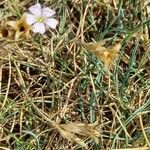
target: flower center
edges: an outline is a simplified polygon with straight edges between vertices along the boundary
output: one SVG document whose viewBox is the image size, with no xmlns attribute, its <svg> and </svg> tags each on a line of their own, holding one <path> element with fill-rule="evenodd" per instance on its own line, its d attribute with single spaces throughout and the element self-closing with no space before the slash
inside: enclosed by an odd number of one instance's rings
<svg viewBox="0 0 150 150">
<path fill-rule="evenodd" d="M 44 18 L 40 17 L 38 17 L 37 20 L 38 23 L 43 23 L 44 22 Z"/>
<path fill-rule="evenodd" d="M 8 35 L 9 34 L 7 29 L 2 29 L 2 31 L 1 32 L 3 37 L 7 37 Z"/>
<path fill-rule="evenodd" d="M 20 32 L 24 32 L 25 30 L 25 29 L 22 25 L 19 30 Z"/>
</svg>

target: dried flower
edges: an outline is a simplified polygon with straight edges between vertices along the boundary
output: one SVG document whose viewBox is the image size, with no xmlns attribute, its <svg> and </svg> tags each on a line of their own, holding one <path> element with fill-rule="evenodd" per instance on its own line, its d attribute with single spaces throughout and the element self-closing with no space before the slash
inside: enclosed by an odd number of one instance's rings
<svg viewBox="0 0 150 150">
<path fill-rule="evenodd" d="M 55 29 L 58 23 L 58 21 L 56 19 L 52 18 L 55 13 L 55 11 L 47 7 L 43 8 L 42 9 L 41 5 L 38 3 L 34 5 L 29 8 L 30 13 L 26 15 L 26 21 L 28 24 L 33 26 L 33 32 L 37 33 L 44 34 L 46 30 L 46 26 L 51 27 L 49 28 Z"/>
<path fill-rule="evenodd" d="M 2 25 L 0 25 L 0 37 L 4 38 L 8 36 L 9 34 L 8 28 L 6 26 Z"/>
<path fill-rule="evenodd" d="M 14 31 L 9 28 L 6 24 L 5 22 L 4 22 L 0 24 L 0 38 L 10 38 L 10 40 L 13 36 L 14 38 Z"/>
<path fill-rule="evenodd" d="M 11 21 L 7 22 L 7 26 L 8 24 L 14 31 L 15 29 L 15 39 L 17 39 L 21 36 L 29 36 L 30 29 L 31 29 L 29 25 L 26 23 L 25 18 L 26 14 L 23 14 L 21 18 L 19 19 L 21 20 L 15 21 Z"/>
<path fill-rule="evenodd" d="M 95 54 L 95 56 L 101 60 L 104 64 L 105 69 L 107 72 L 110 66 L 113 62 L 114 59 L 116 58 L 121 47 L 121 44 L 119 43 L 114 46 L 107 48 L 103 46 L 103 42 L 101 43 L 96 43 L 93 42 L 89 43 L 83 43 L 81 44 L 82 46 L 90 51 Z"/>
<path fill-rule="evenodd" d="M 98 141 L 98 136 L 99 138 L 100 134 L 96 128 L 97 125 L 98 127 L 98 121 L 96 121 L 96 122 L 92 124 L 76 123 L 70 122 L 72 123 L 65 124 L 61 124 L 60 127 L 67 132 L 73 133 L 79 135 L 90 137 L 95 140 L 96 143 L 98 143 L 99 139 Z"/>
<path fill-rule="evenodd" d="M 80 145 L 80 146 L 86 148 L 84 149 L 88 149 L 88 147 L 84 142 L 83 140 L 78 137 L 76 137 L 78 136 L 74 133 L 70 131 L 72 130 L 68 131 L 66 129 L 62 129 L 65 128 L 65 124 L 62 128 L 61 126 L 57 124 L 57 128 L 55 125 L 54 127 L 58 129 L 56 130 L 58 130 L 61 136 L 66 139 L 74 143 L 74 142 Z"/>
</svg>

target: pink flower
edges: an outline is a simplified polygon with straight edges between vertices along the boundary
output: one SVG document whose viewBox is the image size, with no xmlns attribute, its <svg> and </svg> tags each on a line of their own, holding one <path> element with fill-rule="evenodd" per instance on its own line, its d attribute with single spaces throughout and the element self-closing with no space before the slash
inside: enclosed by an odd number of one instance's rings
<svg viewBox="0 0 150 150">
<path fill-rule="evenodd" d="M 53 10 L 47 7 L 43 8 L 42 9 L 41 5 L 38 3 L 34 5 L 29 8 L 29 12 L 31 13 L 26 14 L 26 20 L 27 24 L 32 25 L 33 27 L 33 32 L 37 33 L 44 34 L 46 30 L 46 26 L 51 28 L 54 29 L 55 29 L 58 23 L 58 21 L 52 17 L 54 16 L 56 12 Z"/>
</svg>

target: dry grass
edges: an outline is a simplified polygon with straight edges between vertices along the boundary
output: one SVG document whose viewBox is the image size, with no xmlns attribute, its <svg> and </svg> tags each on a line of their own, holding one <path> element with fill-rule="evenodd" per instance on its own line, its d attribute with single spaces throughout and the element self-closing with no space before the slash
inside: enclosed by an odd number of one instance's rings
<svg viewBox="0 0 150 150">
<path fill-rule="evenodd" d="M 147 0 L 126 1 L 124 0 L 101 0 L 75 0 L 71 1 L 63 0 L 39 0 L 45 6 L 49 6 L 57 11 L 57 17 L 60 23 L 57 30 L 49 30 L 43 35 L 34 35 L 32 32 L 29 37 L 16 40 L 5 37 L 0 37 L 0 131 L 0 149 L 9 150 L 78 150 L 84 149 L 95 150 L 113 149 L 122 150 L 146 150 L 150 149 L 150 53 L 150 43 L 149 39 L 150 27 L 150 7 Z M 113 46 L 118 38 L 121 42 L 121 47 L 118 58 L 111 67 L 109 75 L 105 72 L 103 62 L 97 58 L 85 48 L 80 46 L 79 41 L 88 43 L 95 41 L 100 42 L 106 40 L 105 47 L 109 47 Z M 0 19 L 1 23 L 12 20 L 18 20 L 21 16 L 35 1 L 31 0 L 0 0 Z"/>
</svg>

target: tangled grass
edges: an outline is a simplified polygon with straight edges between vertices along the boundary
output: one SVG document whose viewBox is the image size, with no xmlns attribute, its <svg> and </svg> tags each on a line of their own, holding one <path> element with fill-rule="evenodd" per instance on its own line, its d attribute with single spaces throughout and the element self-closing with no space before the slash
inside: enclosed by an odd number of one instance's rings
<svg viewBox="0 0 150 150">
<path fill-rule="evenodd" d="M 146 150 L 150 149 L 150 51 L 150 44 L 149 40 L 150 26 L 150 7 L 147 0 L 101 0 L 103 1 L 95 0 L 40 0 L 41 4 L 52 8 L 57 11 L 57 16 L 60 23 L 57 30 L 48 30 L 45 35 L 35 35 L 32 33 L 28 38 L 21 38 L 17 40 L 4 38 L 0 38 L 0 116 L 0 149 L 9 150 L 53 150 L 87 149 L 92 150 L 117 149 Z M 122 40 L 121 50 L 118 57 L 112 66 L 109 75 L 104 71 L 102 62 L 86 49 L 78 45 L 77 41 L 83 41 L 87 42 L 96 41 L 98 42 L 107 39 L 106 46 L 113 45 L 116 39 Z M 12 19 L 19 19 L 29 6 L 36 3 L 32 0 L 0 0 L 0 22 Z"/>
</svg>

